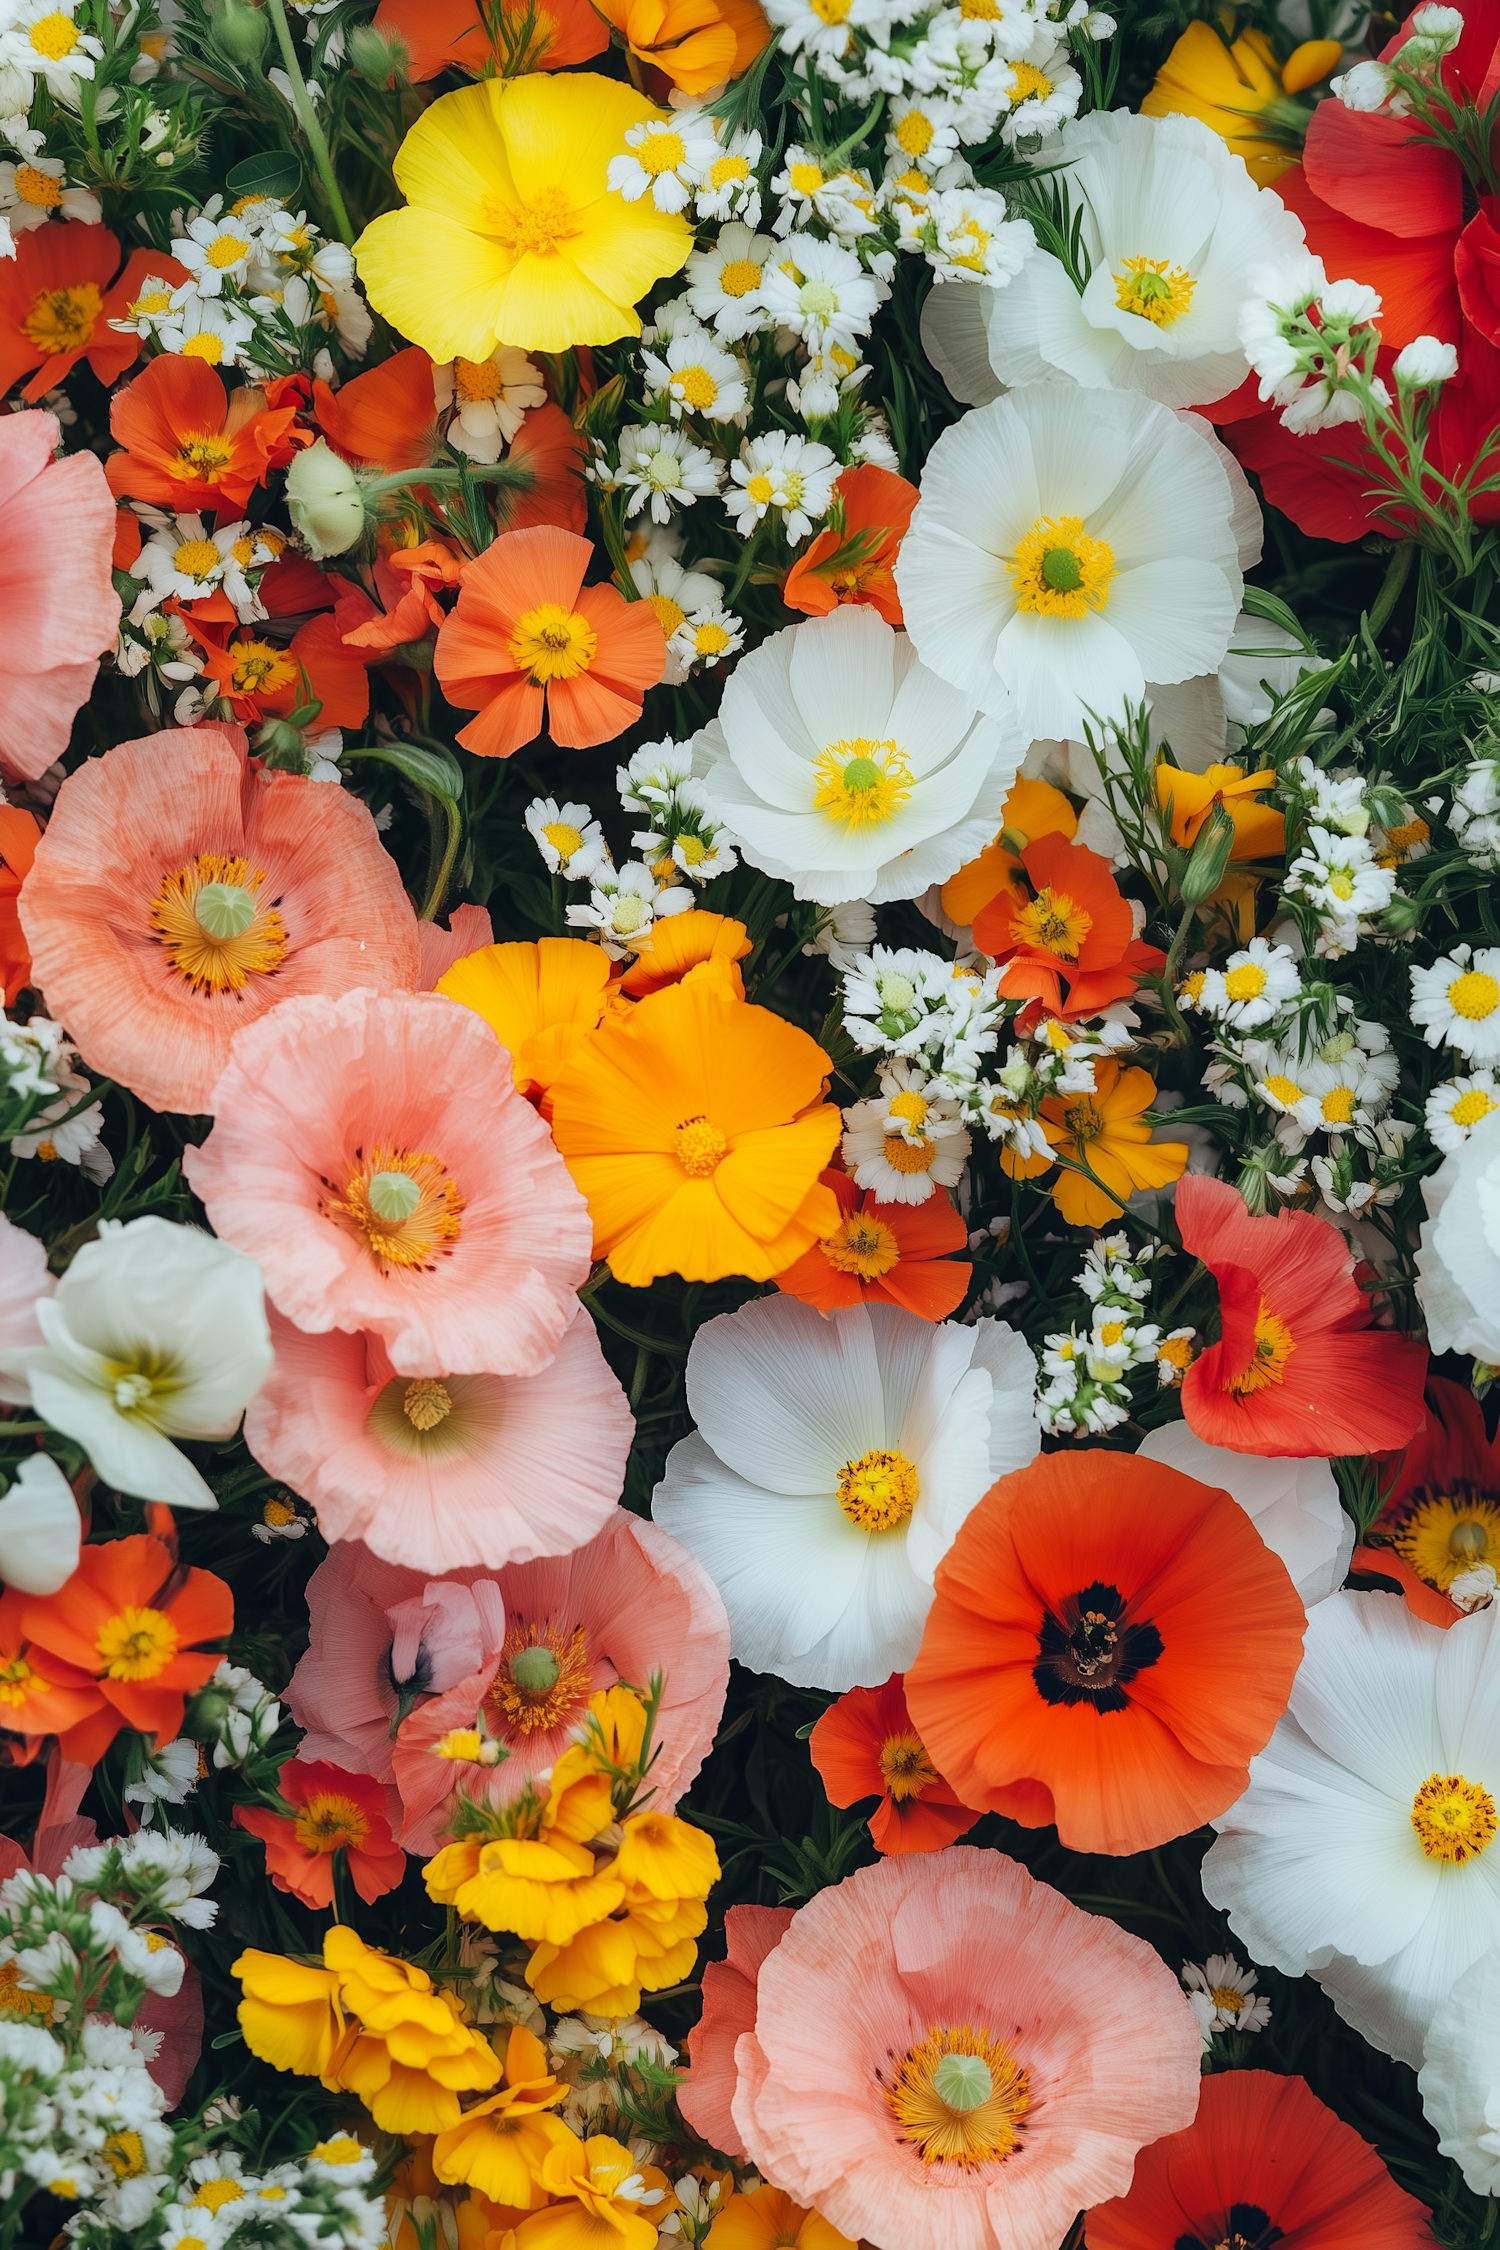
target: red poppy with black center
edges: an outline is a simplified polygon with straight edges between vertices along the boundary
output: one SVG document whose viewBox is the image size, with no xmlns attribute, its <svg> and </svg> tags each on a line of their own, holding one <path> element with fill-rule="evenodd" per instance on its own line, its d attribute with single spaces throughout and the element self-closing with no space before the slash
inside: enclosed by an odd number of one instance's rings
<svg viewBox="0 0 1500 2250">
<path fill-rule="evenodd" d="M 974 944 L 1006 967 L 1001 986 L 1007 996 L 1029 996 L 1049 1015 L 1067 1021 L 1090 1015 L 1133 993 L 1143 976 L 1161 972 L 1165 957 L 1160 951 L 1136 940 L 1132 905 L 1122 896 L 1104 857 L 1058 833 L 1047 833 L 1028 843 L 1017 857 L 1031 894 L 1023 899 L 1016 889 L 1004 888 L 976 914 L 973 925 Z"/>
<path fill-rule="evenodd" d="M 1381 1483 L 1393 1473 L 1394 1481 L 1378 1521 L 1352 1559 L 1351 1569 L 1395 1582 L 1416 1615 L 1446 1628 L 1464 1614 L 1448 1593 L 1459 1573 L 1486 1565 L 1500 1573 L 1500 1437 L 1490 1439 L 1483 1410 L 1467 1387 L 1435 1376 L 1427 1382 L 1425 1423 L 1402 1453 L 1381 1465 Z"/>
</svg>

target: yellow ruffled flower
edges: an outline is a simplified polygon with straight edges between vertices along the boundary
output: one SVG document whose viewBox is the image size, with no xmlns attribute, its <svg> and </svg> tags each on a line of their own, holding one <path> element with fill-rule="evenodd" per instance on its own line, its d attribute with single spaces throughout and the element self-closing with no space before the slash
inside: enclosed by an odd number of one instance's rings
<svg viewBox="0 0 1500 2250">
<path fill-rule="evenodd" d="M 615 1912 L 624 1901 L 626 1885 L 609 1870 L 598 1872 L 590 1849 L 562 1835 L 547 1840 L 505 1836 L 480 1844 L 475 1874 L 450 1889 L 443 1853 L 429 1867 L 429 1891 L 441 1903 L 452 1903 L 460 1915 L 495 1931 L 511 1932 L 527 1941 L 566 1945 L 584 1928 Z"/>
<path fill-rule="evenodd" d="M 431 2160 L 437 2179 L 447 2184 L 464 2184 L 502 2205 L 518 2210 L 541 2209 L 547 2201 L 540 2179 L 542 2165 L 553 2148 L 576 2139 L 566 2124 L 548 2112 L 567 2097 L 568 2088 L 551 2074 L 543 2047 L 533 2034 L 518 2025 L 509 2033 L 502 2090 L 468 2110 L 458 2125 L 436 2137 Z"/>
<path fill-rule="evenodd" d="M 658 211 L 648 196 L 630 204 L 606 182 L 609 160 L 624 152 L 627 128 L 666 115 L 629 86 L 591 74 L 540 74 L 487 80 L 439 98 L 420 117 L 397 154 L 393 171 L 408 205 L 374 219 L 355 246 L 359 273 L 373 306 L 436 361 L 487 361 L 500 343 L 547 353 L 639 335 L 636 305 L 655 281 L 681 269 L 692 247 L 693 234 L 681 215 Z"/>
<path fill-rule="evenodd" d="M 696 1962 L 697 1940 L 707 1924 L 706 1904 L 697 1898 L 660 1902 L 640 1893 L 628 1901 L 624 1912 L 584 1931 L 568 1946 L 537 1944 L 527 1965 L 526 1981 L 540 2000 L 561 2013 L 582 2009 L 606 2018 L 637 2013 L 643 1992 L 664 1990 L 689 1976 Z"/>
<path fill-rule="evenodd" d="M 327 1968 L 318 1968 L 251 1948 L 232 1965 L 231 1974 L 241 1980 L 243 1993 L 237 2016 L 250 2051 L 280 2071 L 323 2078 L 346 2028 L 337 1975 Z"/>
<path fill-rule="evenodd" d="M 665 2176 L 653 2167 L 638 2167 L 628 2149 L 605 2135 L 582 2141 L 569 2134 L 568 2143 L 551 2151 L 542 2168 L 542 2186 L 558 2203 L 525 2223 L 526 2250 L 595 2250 L 602 2244 L 610 2250 L 654 2250 L 661 2222 L 676 2206 Z"/>
<path fill-rule="evenodd" d="M 1343 52 L 1338 40 L 1305 41 L 1279 68 L 1269 39 L 1261 31 L 1247 31 L 1230 44 L 1209 24 L 1198 20 L 1187 27 L 1160 68 L 1153 88 L 1141 105 L 1142 114 L 1155 117 L 1184 113 L 1202 120 L 1241 157 L 1257 185 L 1268 186 L 1298 161 L 1312 107 L 1292 98 L 1321 82 L 1337 65 Z"/>
</svg>

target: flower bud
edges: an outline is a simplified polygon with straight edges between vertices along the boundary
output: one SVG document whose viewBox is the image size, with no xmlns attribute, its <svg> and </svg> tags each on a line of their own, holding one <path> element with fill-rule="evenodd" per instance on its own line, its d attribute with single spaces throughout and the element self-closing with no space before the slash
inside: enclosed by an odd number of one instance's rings
<svg viewBox="0 0 1500 2250">
<path fill-rule="evenodd" d="M 1234 843 L 1235 832 L 1233 820 L 1220 803 L 1215 803 L 1195 842 L 1180 885 L 1180 895 L 1186 905 L 1199 905 L 1212 895 L 1223 879 Z"/>
<path fill-rule="evenodd" d="M 243 4 L 243 0 L 222 0 L 212 19 L 212 36 L 214 44 L 226 58 L 243 69 L 254 71 L 262 61 L 271 37 L 271 26 L 268 17 L 260 8 Z"/>
<path fill-rule="evenodd" d="M 347 53 L 350 66 L 359 76 L 376 85 L 385 86 L 394 79 L 407 76 L 410 60 L 409 50 L 400 37 L 379 31 L 371 23 L 354 27 L 348 36 Z"/>
<path fill-rule="evenodd" d="M 1378 919 L 1382 931 L 1392 936 L 1405 937 L 1414 933 L 1420 926 L 1423 916 L 1423 909 L 1418 901 L 1398 891 Z"/>
<path fill-rule="evenodd" d="M 1349 71 L 1331 80 L 1331 91 L 1343 105 L 1357 112 L 1379 111 L 1387 102 L 1392 82 L 1383 64 L 1370 60 L 1358 63 Z"/>
<path fill-rule="evenodd" d="M 297 454 L 287 472 L 287 502 L 292 521 L 313 557 L 319 559 L 345 553 L 362 536 L 365 525 L 365 502 L 353 470 L 320 439 Z"/>
<path fill-rule="evenodd" d="M 1419 388 L 1434 387 L 1453 378 L 1457 374 L 1458 358 L 1456 347 L 1424 334 L 1412 340 L 1399 354 L 1394 364 L 1394 373 L 1398 384 Z"/>
</svg>

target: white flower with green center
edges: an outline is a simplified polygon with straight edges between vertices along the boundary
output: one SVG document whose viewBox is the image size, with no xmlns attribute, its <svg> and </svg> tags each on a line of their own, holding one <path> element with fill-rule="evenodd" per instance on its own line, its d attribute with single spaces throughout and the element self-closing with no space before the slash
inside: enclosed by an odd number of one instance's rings
<svg viewBox="0 0 1500 2250">
<path fill-rule="evenodd" d="M 632 492 L 626 510 L 627 518 L 637 515 L 648 503 L 652 521 L 666 525 L 674 508 L 694 505 L 698 497 L 718 493 L 724 470 L 705 447 L 690 442 L 680 430 L 657 424 L 648 426 L 631 426 L 621 431 L 617 440 L 620 464 L 615 481 Z"/>
<path fill-rule="evenodd" d="M 763 282 L 763 300 L 770 316 L 804 340 L 812 352 L 821 352 L 835 345 L 855 353 L 859 337 L 868 334 L 882 298 L 888 293 L 883 285 L 865 271 L 855 253 L 836 242 L 830 242 L 805 234 L 793 234 L 785 243 L 777 259 L 768 265 Z"/>
</svg>

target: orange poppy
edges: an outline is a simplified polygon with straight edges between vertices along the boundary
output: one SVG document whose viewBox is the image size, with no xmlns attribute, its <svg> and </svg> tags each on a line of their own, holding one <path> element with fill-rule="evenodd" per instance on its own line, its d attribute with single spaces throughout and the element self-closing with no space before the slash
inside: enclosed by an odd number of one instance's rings
<svg viewBox="0 0 1500 2250">
<path fill-rule="evenodd" d="M 249 726 L 271 718 L 282 718 L 315 700 L 322 706 L 317 722 L 320 727 L 360 728 L 370 707 L 365 661 L 347 647 L 338 621 L 327 612 L 312 619 L 283 644 L 264 638 L 261 627 L 243 627 L 222 644 L 184 612 L 184 619 L 203 649 L 204 677 L 215 682 L 219 696 L 229 703 L 235 722 Z"/>
<path fill-rule="evenodd" d="M 397 470 L 431 464 L 440 448 L 432 359 L 420 346 L 412 345 L 343 384 L 336 392 L 322 379 L 313 380 L 313 416 L 319 430 L 336 452 L 356 465 Z"/>
<path fill-rule="evenodd" d="M 933 1322 L 945 1318 L 961 1304 L 972 1275 L 972 1263 L 949 1256 L 966 1245 L 968 1230 L 946 1194 L 939 1189 L 920 1205 L 881 1203 L 873 1190 L 861 1191 L 847 1173 L 829 1170 L 821 1176 L 838 1203 L 839 1219 L 834 1230 L 776 1278 L 778 1288 L 825 1312 L 859 1303 L 890 1302 Z"/>
<path fill-rule="evenodd" d="M 271 410 L 256 387 L 248 384 L 229 394 L 218 372 L 199 358 L 164 353 L 115 394 L 110 407 L 110 431 L 124 449 L 111 455 L 105 465 L 110 488 L 117 498 L 130 496 L 182 514 L 217 509 L 238 512 L 273 467 L 286 467 L 300 444 L 311 442 L 310 433 L 298 431 L 296 405 Z"/>
<path fill-rule="evenodd" d="M 702 94 L 742 74 L 770 41 L 771 27 L 755 0 L 600 0 L 600 13 L 620 33 L 630 53 L 659 70 L 675 86 L 687 94 Z"/>
<path fill-rule="evenodd" d="M 31 956 L 21 927 L 17 903 L 24 880 L 30 870 L 42 829 L 32 814 L 15 807 L 0 804 L 0 976 L 4 989 L 4 1005 L 8 1009 L 31 979 Z"/>
<path fill-rule="evenodd" d="M 554 745 L 579 749 L 612 740 L 640 718 L 645 691 L 662 679 L 667 645 L 654 611 L 647 602 L 627 603 L 614 586 L 582 584 L 595 555 L 589 540 L 559 529 L 541 526 L 502 535 L 467 567 L 456 607 L 439 631 L 433 667 L 449 701 L 480 713 L 457 737 L 475 755 L 506 757 L 538 738 L 545 722 Z"/>
<path fill-rule="evenodd" d="M 1064 794 L 1049 784 L 1022 777 L 1013 784 L 1004 804 L 1000 834 L 976 859 L 968 863 L 942 887 L 943 912 L 960 928 L 970 928 L 980 912 L 1001 894 L 1009 892 L 1013 911 L 1019 914 L 1028 902 L 1029 893 L 1018 854 L 1031 843 L 1053 833 L 1072 840 L 1078 828 L 1078 816 Z"/>
<path fill-rule="evenodd" d="M 293 1760 L 282 1767 L 276 1786 L 289 1811 L 281 1814 L 267 1807 L 236 1805 L 232 1822 L 263 1840 L 267 1872 L 275 1886 L 316 1911 L 334 1904 L 334 1854 L 342 1849 L 355 1890 L 367 1904 L 398 1886 L 404 1875 L 407 1855 L 395 1841 L 386 1815 L 387 1787 L 366 1774 L 348 1772 L 327 1762 Z"/>
<path fill-rule="evenodd" d="M 0 1589 L 0 1734 L 21 1738 L 10 1745 L 12 1759 L 20 1765 L 31 1762 L 48 1736 L 60 1737 L 63 1758 L 91 1766 L 97 1754 L 87 1741 L 80 1747 L 75 1731 L 103 1713 L 106 1706 L 91 1677 L 33 1642 L 23 1623 L 28 1598 L 14 1588 Z"/>
<path fill-rule="evenodd" d="M 1055 831 L 1036 836 L 1016 855 L 1027 889 L 1003 888 L 975 915 L 974 944 L 1004 965 L 1003 992 L 1039 1001 L 1044 1012 L 1067 1021 L 1092 1015 L 1133 993 L 1142 977 L 1164 968 L 1165 955 L 1135 938 L 1132 905 L 1121 895 L 1106 859 Z"/>
<path fill-rule="evenodd" d="M 1100 1228 L 1120 1217 L 1126 1199 L 1138 1190 L 1163 1188 L 1182 1178 L 1190 1151 L 1184 1142 L 1155 1142 L 1144 1116 L 1158 1090 L 1147 1070 L 1123 1067 L 1110 1056 L 1095 1061 L 1095 1087 L 1089 1094 L 1047 1096 L 1040 1111 L 1041 1126 L 1054 1152 L 1072 1165 L 1086 1163 L 1100 1185 L 1081 1171 L 1063 1168 L 1051 1187 L 1052 1198 L 1066 1224 Z M 1048 1158 L 1027 1157 L 1006 1146 L 1000 1152 L 1001 1167 L 1011 1178 L 1030 1178 L 1048 1170 Z"/>
<path fill-rule="evenodd" d="M 1427 1382 L 1425 1422 L 1400 1454 L 1380 1463 L 1381 1482 L 1394 1471 L 1394 1480 L 1380 1517 L 1352 1558 L 1351 1569 L 1395 1580 L 1414 1614 L 1447 1628 L 1463 1613 L 1446 1591 L 1460 1572 L 1486 1564 L 1500 1571 L 1500 1438 L 1489 1438 L 1484 1411 L 1468 1387 L 1431 1375 Z"/>
<path fill-rule="evenodd" d="M 148 276 L 156 276 L 172 290 L 192 278 L 177 261 L 154 249 L 135 249 L 121 269 L 119 242 L 104 226 L 72 223 L 31 229 L 17 237 L 14 257 L 0 261 L 0 396 L 9 393 L 31 369 L 35 371 L 20 393 L 24 401 L 33 402 L 58 385 L 82 357 L 107 388 L 139 355 L 141 339 L 132 328 L 123 333 L 108 325 L 113 318 L 123 317 Z"/>
<path fill-rule="evenodd" d="M 587 440 L 558 405 L 551 403 L 529 409 L 505 456 L 507 468 L 530 473 L 531 482 L 494 488 L 491 505 L 500 531 L 521 531 L 549 524 L 577 534 L 586 531 L 588 516 L 583 472 L 588 458 Z"/>
<path fill-rule="evenodd" d="M 836 522 L 820 532 L 789 568 L 780 591 L 787 607 L 810 615 L 825 615 L 841 604 L 852 603 L 873 607 L 888 623 L 900 628 L 903 618 L 894 580 L 894 564 L 919 495 L 916 487 L 891 472 L 869 464 L 844 470 L 835 486 Z"/>
<path fill-rule="evenodd" d="M 374 578 L 387 608 L 379 612 L 358 593 L 357 604 L 363 621 L 351 627 L 341 606 L 339 619 L 345 644 L 382 650 L 406 647 L 425 638 L 431 628 L 441 626 L 447 615 L 434 596 L 437 587 L 456 587 L 461 581 L 464 561 L 442 541 L 424 540 L 412 546 L 391 550 L 376 559 Z"/>
<path fill-rule="evenodd" d="M 1248 1760 L 1263 1747 L 1284 1710 L 1300 1658 L 1306 1613 L 1286 1570 L 1235 1499 L 1157 1463 L 1093 1450 L 1052 1454 L 997 1482 L 969 1515 L 936 1572 L 936 1593 L 917 1660 L 905 1678 L 909 1710 L 934 1762 L 963 1800 L 1037 1828 L 1052 1823 L 1069 1849 L 1121 1855 L 1158 1847 L 1223 1812 L 1248 1786 Z"/>
<path fill-rule="evenodd" d="M 1162 762 L 1155 769 L 1156 794 L 1161 811 L 1171 813 L 1171 833 L 1174 843 L 1190 848 L 1217 805 L 1221 805 L 1233 823 L 1235 832 L 1230 860 L 1280 857 L 1284 852 L 1285 824 L 1281 811 L 1257 802 L 1259 794 L 1273 787 L 1277 778 L 1273 768 L 1247 774 L 1237 765 L 1213 764 L 1200 776 Z"/>
<path fill-rule="evenodd" d="M 874 1796 L 881 1800 L 868 1823 L 872 1842 L 881 1854 L 938 1851 L 971 1829 L 981 1814 L 963 1804 L 938 1772 L 911 1719 L 899 1673 L 877 1689 L 856 1688 L 846 1693 L 819 1719 L 810 1736 L 810 1753 L 831 1804 L 845 1808 Z"/>
<path fill-rule="evenodd" d="M 374 19 L 375 30 L 399 39 L 407 54 L 406 75 L 419 84 L 454 66 L 478 77 L 497 61 L 506 76 L 560 68 L 591 59 L 609 46 L 608 29 L 586 0 L 506 0 L 495 12 L 501 45 L 495 48 L 478 0 L 382 0 Z"/>
<path fill-rule="evenodd" d="M 72 1731 L 68 1755 L 94 1764 L 123 1725 L 164 1743 L 180 1734 L 186 1694 L 203 1686 L 221 1661 L 216 1653 L 195 1653 L 195 1644 L 223 1639 L 233 1630 L 234 1608 L 230 1587 L 206 1570 L 177 1568 L 166 1545 L 148 1534 L 83 1547 L 77 1571 L 55 1595 L 26 1602 L 20 1622 L 29 1641 L 94 1683 L 101 1707 Z"/>
</svg>

